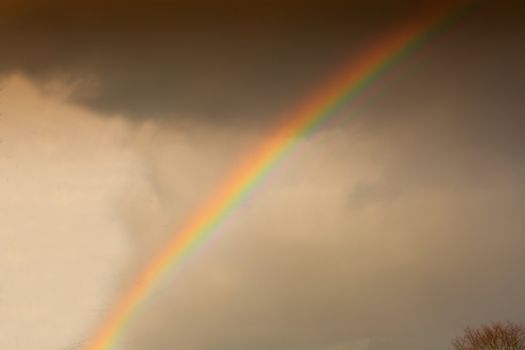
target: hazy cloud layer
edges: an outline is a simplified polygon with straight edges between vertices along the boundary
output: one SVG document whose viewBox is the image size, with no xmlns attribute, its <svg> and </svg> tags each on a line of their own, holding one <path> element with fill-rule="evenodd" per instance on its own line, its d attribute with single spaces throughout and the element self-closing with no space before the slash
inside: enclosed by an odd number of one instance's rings
<svg viewBox="0 0 525 350">
<path fill-rule="evenodd" d="M 352 126 L 344 130 L 324 130 L 324 141 L 306 145 L 301 155 L 234 216 L 228 227 L 206 243 L 174 277 L 172 282 L 162 287 L 149 304 L 143 317 L 136 323 L 132 337 L 123 347 L 136 349 L 181 347 L 191 349 L 330 349 L 344 343 L 350 349 L 366 340 L 367 349 L 443 349 L 464 326 L 494 319 L 522 320 L 525 315 L 525 306 L 521 299 L 525 286 L 520 277 L 523 273 L 524 221 L 521 214 L 524 208 L 524 165 L 503 157 L 484 157 L 481 145 L 473 150 L 458 138 L 443 145 L 440 121 L 433 124 L 420 121 L 370 134 Z M 128 216 L 131 228 L 149 238 L 155 232 L 164 232 L 161 223 L 170 221 L 186 210 L 181 199 L 191 197 L 197 187 L 207 188 L 212 181 L 198 176 L 190 179 L 193 185 L 177 179 L 191 167 L 169 162 L 178 146 L 174 140 L 172 147 L 153 143 L 152 168 L 162 169 L 155 176 L 163 204 L 144 211 L 144 200 L 139 200 Z M 216 158 L 220 143 L 211 142 L 191 158 L 199 163 Z M 148 256 L 147 244 L 137 246 L 138 258 Z M 461 113 L 446 109 L 434 110 L 435 116 Z M 149 224 L 145 227 L 135 225 L 138 219 Z M 159 203 L 157 195 L 145 193 Z"/>
</svg>

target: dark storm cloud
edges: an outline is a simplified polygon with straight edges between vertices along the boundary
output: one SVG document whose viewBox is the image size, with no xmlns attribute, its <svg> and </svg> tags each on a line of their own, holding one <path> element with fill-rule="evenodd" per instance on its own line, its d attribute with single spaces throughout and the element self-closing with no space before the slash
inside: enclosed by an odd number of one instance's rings
<svg viewBox="0 0 525 350">
<path fill-rule="evenodd" d="M 290 1 L 243 2 L 239 1 L 201 2 L 197 6 L 191 2 L 99 1 L 70 2 L 62 1 L 45 2 L 27 1 L 0 4 L 0 36 L 3 47 L 0 69 L 3 73 L 18 70 L 40 81 L 56 76 L 79 83 L 71 99 L 75 102 L 107 114 L 117 113 L 136 118 L 182 115 L 190 115 L 209 118 L 228 117 L 239 120 L 272 116 L 288 108 L 291 102 L 301 98 L 352 55 L 358 55 L 358 50 L 397 22 L 412 16 L 423 6 L 414 1 L 350 1 Z"/>
<path fill-rule="evenodd" d="M 312 80 L 324 64 L 311 59 L 314 56 L 325 60 L 324 65 L 339 56 L 338 48 L 328 49 L 319 45 L 337 35 L 340 22 L 334 25 L 330 18 L 334 13 L 317 14 L 309 9 L 299 9 L 274 3 L 270 6 L 252 7 L 233 2 L 221 5 L 214 3 L 196 6 L 189 3 L 175 6 L 166 3 L 124 2 L 110 3 L 98 2 L 77 4 L 57 3 L 53 5 L 38 6 L 31 4 L 14 9 L 11 15 L 4 14 L 2 33 L 3 50 L 2 71 L 18 69 L 38 79 L 47 78 L 51 75 L 62 74 L 73 79 L 87 79 L 96 84 L 81 87 L 73 97 L 74 101 L 106 113 L 121 113 L 133 117 L 149 117 L 176 114 L 232 115 L 236 116 L 275 111 L 289 96 L 298 96 L 305 81 Z M 319 30 L 324 31 L 331 26 L 329 38 L 318 38 Z M 359 20 L 359 16 L 352 16 L 354 21 Z"/>
</svg>

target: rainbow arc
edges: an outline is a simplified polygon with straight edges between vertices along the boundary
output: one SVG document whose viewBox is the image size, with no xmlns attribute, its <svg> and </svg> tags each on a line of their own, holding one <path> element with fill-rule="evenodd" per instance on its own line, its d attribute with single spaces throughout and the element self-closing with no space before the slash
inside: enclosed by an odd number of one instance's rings
<svg viewBox="0 0 525 350">
<path fill-rule="evenodd" d="M 429 10 L 423 15 L 393 31 L 345 67 L 332 79 L 296 108 L 294 112 L 287 116 L 275 131 L 268 136 L 257 149 L 249 153 L 243 162 L 234 168 L 226 179 L 209 198 L 186 222 L 181 229 L 174 233 L 171 239 L 164 247 L 144 268 L 136 278 L 130 289 L 118 300 L 116 305 L 91 341 L 84 350 L 113 350 L 144 302 L 169 270 L 181 263 L 190 253 L 207 239 L 242 202 L 293 149 L 300 142 L 306 137 L 312 134 L 343 107 L 351 103 L 372 85 L 377 83 L 399 62 L 414 52 L 434 35 L 456 19 L 465 7 L 453 3 Z"/>
</svg>

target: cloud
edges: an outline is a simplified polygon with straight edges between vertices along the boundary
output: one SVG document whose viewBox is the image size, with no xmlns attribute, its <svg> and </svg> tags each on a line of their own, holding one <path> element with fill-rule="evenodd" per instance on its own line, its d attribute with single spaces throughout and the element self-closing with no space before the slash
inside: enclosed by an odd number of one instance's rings
<svg viewBox="0 0 525 350">
<path fill-rule="evenodd" d="M 57 350 L 83 339 L 103 312 L 115 287 L 114 276 L 124 265 L 129 253 L 127 235 L 113 214 L 118 195 L 132 182 L 136 182 L 134 174 L 140 173 L 140 163 L 126 145 L 133 132 L 130 124 L 121 119 L 107 119 L 63 102 L 69 87 L 56 85 L 45 94 L 25 77 L 14 75 L 1 82 L 3 89 L 0 95 L 0 183 L 1 201 L 0 240 L 2 248 L 0 259 L 0 347 L 8 349 Z"/>
<path fill-rule="evenodd" d="M 221 123 L 226 120 L 238 123 L 268 120 L 288 109 L 290 102 L 302 99 L 315 86 L 360 52 L 372 41 L 390 31 L 394 24 L 414 16 L 422 5 L 415 1 L 391 2 L 336 1 L 310 2 L 287 1 L 253 2 L 248 6 L 239 1 L 227 1 L 220 6 L 215 2 L 201 2 L 197 5 L 185 1 L 176 3 L 133 1 L 79 1 L 74 4 L 55 0 L 44 5 L 36 1 L 4 2 L 1 9 L 0 36 L 3 45 L 0 73 L 21 72 L 40 82 L 58 76 L 80 83 L 70 97 L 73 102 L 107 115 L 117 114 L 136 119 L 200 118 Z M 500 57 L 509 49 L 499 40 L 522 24 L 517 5 L 506 7 L 493 5 L 481 11 L 476 20 L 469 23 L 468 34 L 456 43 L 469 49 L 481 47 Z M 491 56 L 484 53 L 467 64 L 477 66 L 476 60 Z"/>
<path fill-rule="evenodd" d="M 398 128 L 363 132 L 353 127 L 324 130 L 321 141 L 306 143 L 300 157 L 259 191 L 248 205 L 242 207 L 229 224 L 201 247 L 154 296 L 136 322 L 124 347 L 133 349 L 179 347 L 190 349 L 282 348 L 291 349 L 325 348 L 337 344 L 353 344 L 363 338 L 370 339 L 369 349 L 436 349 L 444 347 L 463 326 L 489 319 L 521 319 L 524 311 L 519 300 L 525 286 L 518 277 L 523 273 L 520 260 L 523 255 L 523 168 L 502 156 L 488 161 L 474 147 L 457 158 L 457 145 L 439 145 L 440 137 L 432 138 L 433 124 L 415 123 Z M 199 168 L 206 167 L 215 174 L 224 172 L 215 161 L 231 153 L 232 145 L 247 142 L 234 130 L 222 129 L 228 141 L 210 136 L 216 132 L 201 127 L 185 129 L 192 136 L 181 142 L 177 129 L 159 131 L 147 152 L 156 156 L 148 158 L 152 168 L 160 171 L 154 177 L 164 204 L 154 214 L 143 213 L 145 222 L 165 222 L 173 219 L 174 228 L 199 201 L 186 206 L 190 198 L 205 196 L 218 176 L 207 178 Z M 427 134 L 425 153 L 414 158 L 413 139 L 397 137 L 400 132 L 412 135 Z M 421 158 L 439 161 L 435 171 L 417 177 Z M 364 183 L 376 190 L 374 195 L 363 194 L 359 205 L 355 205 L 353 193 Z M 144 260 L 156 248 L 141 243 L 137 248 L 137 260 Z M 158 233 L 149 226 L 142 234 L 146 240 Z M 484 181 L 471 181 L 471 169 L 482 175 Z M 388 188 L 396 188 L 396 197 L 388 196 Z M 142 213 L 138 208 L 131 216 L 134 220 Z M 182 149 L 193 155 L 184 160 Z M 390 139 L 400 139 L 393 148 Z M 164 240 L 156 238 L 156 244 L 161 245 Z M 179 158 L 183 163 L 167 161 Z"/>
</svg>

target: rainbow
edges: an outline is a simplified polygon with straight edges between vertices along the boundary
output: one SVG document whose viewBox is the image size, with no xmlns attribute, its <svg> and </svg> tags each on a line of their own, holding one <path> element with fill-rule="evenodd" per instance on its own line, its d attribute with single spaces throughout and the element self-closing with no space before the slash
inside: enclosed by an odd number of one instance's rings
<svg viewBox="0 0 525 350">
<path fill-rule="evenodd" d="M 467 7 L 448 4 L 428 11 L 422 16 L 394 31 L 364 53 L 357 61 L 353 60 L 330 81 L 299 106 L 294 112 L 287 116 L 277 129 L 255 150 L 249 153 L 244 161 L 232 171 L 230 175 L 182 227 L 140 273 L 128 291 L 120 299 L 99 330 L 84 350 L 109 350 L 115 347 L 141 306 L 169 270 L 181 262 L 197 247 L 211 235 L 268 174 L 301 140 L 310 135 L 332 116 L 341 111 L 342 107 L 354 101 L 398 63 L 416 50 L 433 35 L 449 25 Z"/>
</svg>

